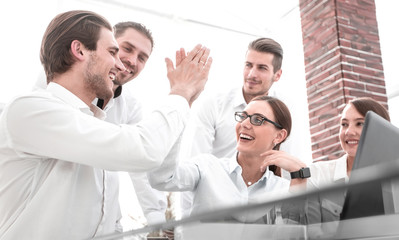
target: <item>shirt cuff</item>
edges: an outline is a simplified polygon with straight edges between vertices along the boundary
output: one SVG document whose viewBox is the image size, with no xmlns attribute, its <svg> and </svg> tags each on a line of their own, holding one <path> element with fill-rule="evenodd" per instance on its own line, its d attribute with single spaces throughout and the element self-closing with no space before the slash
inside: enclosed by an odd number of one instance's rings
<svg viewBox="0 0 399 240">
<path fill-rule="evenodd" d="M 189 110 L 189 104 L 187 100 L 183 97 L 179 95 L 171 94 L 169 95 L 168 96 L 168 101 L 170 101 L 175 106 L 180 109 L 187 110 Z"/>
</svg>

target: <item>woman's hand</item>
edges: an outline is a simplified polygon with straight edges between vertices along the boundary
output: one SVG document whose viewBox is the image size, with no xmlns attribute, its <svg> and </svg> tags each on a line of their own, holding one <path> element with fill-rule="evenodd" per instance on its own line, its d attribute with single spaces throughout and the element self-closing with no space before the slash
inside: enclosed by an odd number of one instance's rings
<svg viewBox="0 0 399 240">
<path fill-rule="evenodd" d="M 289 172 L 294 172 L 299 170 L 304 167 L 306 167 L 306 164 L 301 161 L 297 158 L 283 151 L 271 150 L 270 150 L 261 154 L 260 156 L 264 158 L 263 162 L 262 162 L 260 170 L 263 172 L 265 171 L 267 167 L 271 165 L 275 165 Z"/>
<path fill-rule="evenodd" d="M 306 164 L 301 161 L 297 158 L 283 151 L 269 150 L 269 151 L 262 153 L 260 156 L 264 158 L 263 162 L 261 165 L 261 171 L 264 172 L 269 165 L 275 165 L 289 172 L 295 172 L 300 170 L 301 168 L 306 167 Z M 291 179 L 290 186 L 290 192 L 294 192 L 303 190 L 306 183 L 308 179 L 295 178 L 297 179 Z"/>
</svg>

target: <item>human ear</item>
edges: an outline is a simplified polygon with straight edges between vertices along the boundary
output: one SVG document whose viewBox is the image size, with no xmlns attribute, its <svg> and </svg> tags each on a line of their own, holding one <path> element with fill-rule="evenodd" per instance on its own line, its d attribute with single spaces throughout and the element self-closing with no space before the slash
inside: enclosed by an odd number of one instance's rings
<svg viewBox="0 0 399 240">
<path fill-rule="evenodd" d="M 280 69 L 273 75 L 275 75 L 274 80 L 274 82 L 277 82 L 281 77 L 282 73 L 282 69 Z"/>
<path fill-rule="evenodd" d="M 287 135 L 287 131 L 285 129 L 281 129 L 277 134 L 274 140 L 273 141 L 274 144 L 276 145 L 282 142 L 286 139 Z"/>
<path fill-rule="evenodd" d="M 73 56 L 79 60 L 83 60 L 84 58 L 84 51 L 85 49 L 83 45 L 80 41 L 76 40 L 73 40 L 71 44 L 71 52 Z"/>
</svg>

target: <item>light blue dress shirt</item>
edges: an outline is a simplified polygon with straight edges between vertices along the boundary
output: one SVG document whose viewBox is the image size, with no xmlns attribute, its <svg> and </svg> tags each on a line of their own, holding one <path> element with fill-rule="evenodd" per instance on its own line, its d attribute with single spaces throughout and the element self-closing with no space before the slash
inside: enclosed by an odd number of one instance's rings
<svg viewBox="0 0 399 240">
<path fill-rule="evenodd" d="M 255 183 L 248 187 L 241 176 L 242 170 L 241 166 L 237 162 L 236 157 L 217 159 L 213 154 L 201 154 L 188 161 L 183 161 L 178 164 L 176 158 L 166 158 L 160 168 L 148 174 L 150 182 L 154 188 L 161 190 L 172 191 L 190 191 L 194 192 L 193 206 L 191 215 L 208 212 L 219 209 L 239 206 L 266 201 L 284 194 L 288 193 L 290 184 L 288 180 L 282 178 L 274 175 L 271 171 L 267 170 L 261 178 Z M 222 220 L 227 221 L 249 222 L 256 223 L 265 222 L 264 217 L 271 209 L 265 209 L 265 211 L 248 212 L 244 214 L 230 216 Z"/>
</svg>

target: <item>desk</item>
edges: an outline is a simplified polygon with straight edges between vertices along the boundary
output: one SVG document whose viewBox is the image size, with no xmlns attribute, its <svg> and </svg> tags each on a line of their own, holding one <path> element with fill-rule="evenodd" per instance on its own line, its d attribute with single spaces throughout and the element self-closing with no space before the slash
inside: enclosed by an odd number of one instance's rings
<svg viewBox="0 0 399 240">
<path fill-rule="evenodd" d="M 390 215 L 385 215 L 353 219 L 342 221 L 339 223 L 336 239 L 382 239 L 386 240 L 391 239 L 399 240 L 399 214 L 392 214 Z"/>
<path fill-rule="evenodd" d="M 306 226 L 298 225 L 276 225 L 254 224 L 232 223 L 195 223 L 182 227 L 182 236 L 176 236 L 176 239 L 203 240 L 220 240 L 222 239 L 237 240 L 274 239 L 296 239 L 300 240 L 307 239 L 306 232 Z"/>
<path fill-rule="evenodd" d="M 314 224 L 306 226 L 302 225 L 275 225 L 253 224 L 231 223 L 196 223 L 184 226 L 181 231 L 181 235 L 175 237 L 176 239 L 205 240 L 217 240 L 224 239 L 235 240 L 249 239 L 247 240 L 268 239 L 357 239 L 375 240 L 379 239 L 390 240 L 399 239 L 399 214 L 394 214 L 390 215 L 385 215 L 346 220 L 339 222 L 332 222 L 320 224 Z"/>
<path fill-rule="evenodd" d="M 371 240 L 382 239 L 386 240 L 395 239 L 395 240 L 399 239 L 399 214 L 393 214 L 391 215 L 384 215 L 368 217 L 353 219 L 346 220 L 339 222 L 327 222 L 320 224 L 312 224 L 307 226 L 307 233 L 308 239 L 366 239 Z"/>
</svg>

